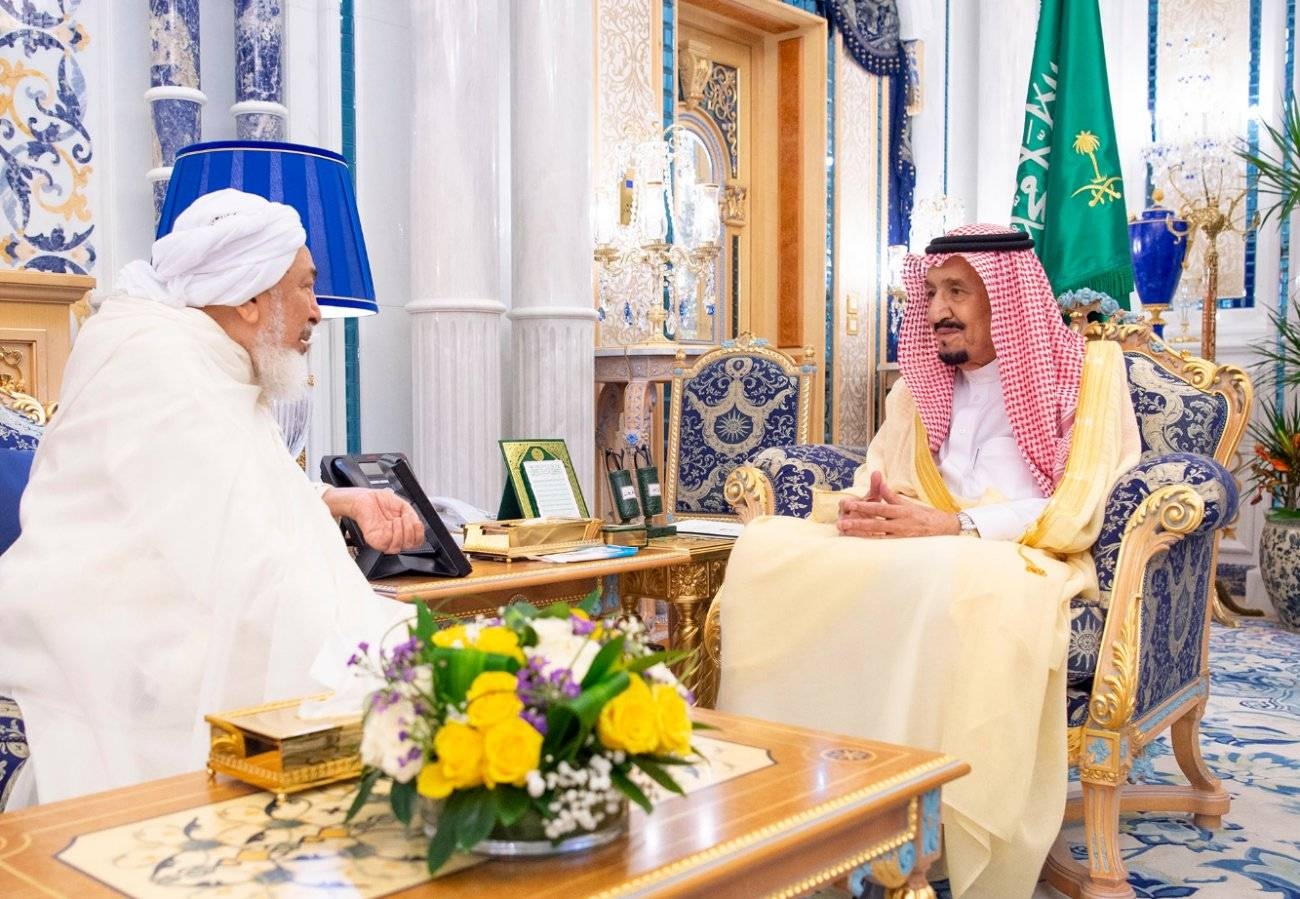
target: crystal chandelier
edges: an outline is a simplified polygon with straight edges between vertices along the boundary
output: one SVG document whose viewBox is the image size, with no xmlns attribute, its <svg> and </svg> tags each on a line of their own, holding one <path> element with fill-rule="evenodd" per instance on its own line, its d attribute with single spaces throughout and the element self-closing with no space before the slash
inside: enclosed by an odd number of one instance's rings
<svg viewBox="0 0 1300 899">
<path fill-rule="evenodd" d="M 699 180 L 687 131 L 676 124 L 663 133 L 663 138 L 623 144 L 616 152 L 615 170 L 624 173 L 617 188 L 608 182 L 597 189 L 594 225 L 599 287 L 598 313 L 603 337 L 619 344 L 674 342 L 680 334 L 697 334 L 701 315 L 711 319 L 717 313 L 716 274 L 721 226 L 719 184 Z"/>
</svg>

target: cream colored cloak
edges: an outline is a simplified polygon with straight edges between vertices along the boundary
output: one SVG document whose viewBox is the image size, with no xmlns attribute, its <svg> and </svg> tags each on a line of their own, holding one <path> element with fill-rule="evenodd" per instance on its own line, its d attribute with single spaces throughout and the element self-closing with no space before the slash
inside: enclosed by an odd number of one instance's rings
<svg viewBox="0 0 1300 899">
<path fill-rule="evenodd" d="M 321 690 L 311 673 L 338 674 L 359 637 L 375 637 L 406 608 L 376 597 L 346 551 L 338 527 L 308 479 L 291 458 L 256 385 L 249 356 L 204 312 L 119 296 L 111 299 L 83 327 L 65 373 L 61 406 L 39 447 L 20 511 L 22 536 L 0 559 L 0 695 L 13 695 L 25 716 L 39 800 L 45 802 L 202 768 L 206 756 L 208 713 Z"/>
<path fill-rule="evenodd" d="M 722 670 L 718 709 L 943 752 L 971 763 L 971 774 L 944 788 L 945 854 L 953 895 L 989 899 L 1030 897 L 1049 847 L 1060 827 L 1066 791 L 1065 696 L 1070 597 L 1097 589 L 1088 549 L 1097 537 L 1110 484 L 1138 459 L 1139 439 L 1119 346 L 1109 342 L 1089 343 L 1067 470 L 1041 517 L 1016 543 L 959 537 L 872 540 L 839 536 L 833 525 L 776 516 L 747 525 L 732 554 L 721 595 Z M 862 493 L 871 471 L 880 469 L 893 489 L 946 511 L 1001 500 L 994 492 L 975 500 L 950 496 L 931 455 L 911 395 L 901 382 L 889 396 L 886 419 L 855 482 Z"/>
</svg>

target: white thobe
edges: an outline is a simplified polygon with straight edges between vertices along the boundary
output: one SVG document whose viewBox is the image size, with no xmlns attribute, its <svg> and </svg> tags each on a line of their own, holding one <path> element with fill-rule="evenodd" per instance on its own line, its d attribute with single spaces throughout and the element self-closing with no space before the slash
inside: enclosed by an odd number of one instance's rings
<svg viewBox="0 0 1300 899">
<path fill-rule="evenodd" d="M 996 359 L 982 367 L 969 371 L 958 370 L 954 386 L 949 434 L 937 453 L 938 467 L 945 483 L 954 495 L 973 498 L 997 495 L 1004 501 L 977 506 L 966 510 L 983 539 L 1015 540 L 1037 519 L 1047 504 L 1047 499 L 1035 480 L 1017 445 L 1005 408 L 999 376 L 999 365 Z"/>
<path fill-rule="evenodd" d="M 256 385 L 249 356 L 205 313 L 121 296 L 107 301 L 82 329 L 65 372 L 60 406 L 38 450 L 20 510 L 22 536 L 0 559 L 0 694 L 14 695 L 25 717 L 39 800 L 45 802 L 200 768 L 207 754 L 205 714 L 318 691 L 316 676 L 337 675 L 360 636 L 374 636 L 403 614 L 403 607 L 376 597 L 348 554 L 334 519 L 290 455 Z"/>
</svg>

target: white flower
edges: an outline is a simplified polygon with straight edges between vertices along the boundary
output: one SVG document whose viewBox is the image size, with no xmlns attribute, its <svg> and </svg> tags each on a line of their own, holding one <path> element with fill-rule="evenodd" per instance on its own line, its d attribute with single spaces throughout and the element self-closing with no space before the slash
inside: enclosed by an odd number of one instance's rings
<svg viewBox="0 0 1300 899">
<path fill-rule="evenodd" d="M 584 636 L 574 635 L 570 620 L 553 618 L 539 618 L 530 622 L 538 638 L 537 646 L 525 648 L 524 652 L 528 657 L 539 656 L 547 662 L 548 667 L 571 668 L 575 682 L 581 683 L 601 647 L 599 643 Z"/>
<path fill-rule="evenodd" d="M 361 750 L 362 761 L 367 765 L 378 768 L 398 782 L 406 783 L 416 776 L 422 767 L 423 755 L 412 733 L 418 720 L 413 704 L 408 699 L 396 699 L 372 709 L 365 722 Z"/>
<path fill-rule="evenodd" d="M 643 677 L 657 683 L 674 686 L 677 686 L 677 679 L 665 663 L 660 662 L 643 671 Z"/>
</svg>

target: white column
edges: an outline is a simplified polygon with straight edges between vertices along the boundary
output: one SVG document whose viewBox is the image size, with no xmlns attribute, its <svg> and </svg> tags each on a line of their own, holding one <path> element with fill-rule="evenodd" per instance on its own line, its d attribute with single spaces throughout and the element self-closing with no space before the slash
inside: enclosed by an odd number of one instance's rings
<svg viewBox="0 0 1300 899">
<path fill-rule="evenodd" d="M 495 511 L 503 476 L 497 441 L 501 435 L 500 316 L 506 309 L 497 296 L 498 116 L 498 0 L 426 0 L 411 6 L 414 121 L 411 167 L 411 299 L 406 308 L 411 315 L 414 463 L 419 480 L 429 494 L 450 495 Z"/>
<path fill-rule="evenodd" d="M 594 311 L 592 297 L 591 179 L 590 174 L 591 142 L 593 41 L 592 2 L 572 2 L 556 4 L 511 3 L 511 78 L 512 312 L 513 353 L 510 432 L 517 437 L 564 437 L 589 506 L 594 508 Z"/>
</svg>

